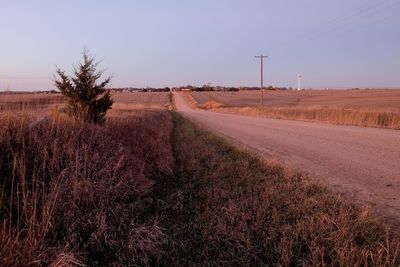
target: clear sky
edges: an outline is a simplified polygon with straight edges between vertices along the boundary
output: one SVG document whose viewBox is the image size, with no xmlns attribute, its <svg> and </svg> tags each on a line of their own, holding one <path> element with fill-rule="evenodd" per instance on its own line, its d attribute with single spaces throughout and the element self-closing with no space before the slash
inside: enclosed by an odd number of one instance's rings
<svg viewBox="0 0 400 267">
<path fill-rule="evenodd" d="M 304 87 L 322 88 L 379 87 L 400 88 L 400 0 L 204 0 L 200 1 L 174 0 L 123 1 L 81 0 L 50 1 L 0 0 L 0 90 L 47 90 L 54 89 L 52 78 L 57 66 L 69 72 L 74 64 L 80 61 L 82 52 L 85 47 L 99 60 L 106 74 L 113 76 L 112 86 L 157 87 L 184 85 L 201 85 L 208 83 L 231 86 L 255 86 L 259 84 L 259 62 L 253 56 L 263 53 L 269 56 L 265 63 L 265 85 L 296 87 L 298 73 L 303 74 Z"/>
</svg>

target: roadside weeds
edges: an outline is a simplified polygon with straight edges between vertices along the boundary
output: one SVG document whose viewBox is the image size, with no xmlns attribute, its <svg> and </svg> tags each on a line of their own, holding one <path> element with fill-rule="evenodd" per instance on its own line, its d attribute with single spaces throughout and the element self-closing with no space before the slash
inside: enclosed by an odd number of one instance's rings
<svg viewBox="0 0 400 267">
<path fill-rule="evenodd" d="M 399 250 L 400 242 L 398 235 L 388 230 L 386 225 L 371 217 L 367 211 L 340 198 L 300 173 L 291 173 L 281 166 L 264 160 L 252 154 L 236 149 L 211 133 L 201 129 L 175 112 L 116 110 L 111 113 L 105 127 L 77 123 L 61 116 L 55 120 L 47 120 L 29 130 L 29 118 L 6 121 L 0 128 L 0 175 L 2 179 L 0 201 L 0 266 L 75 265 L 103 266 L 116 265 L 165 266 L 202 266 L 207 265 L 264 266 L 400 266 Z"/>
<path fill-rule="evenodd" d="M 229 107 L 214 100 L 205 102 L 203 105 L 199 105 L 195 98 L 189 93 L 183 93 L 184 98 L 190 105 L 193 109 L 199 109 L 210 110 L 216 112 L 235 114 L 265 118 L 303 121 L 312 122 L 318 122 L 342 125 L 349 125 L 367 127 L 393 129 L 400 129 L 400 114 L 393 112 L 373 111 L 375 110 L 368 111 L 352 109 L 327 107 L 325 108 L 319 106 L 293 107 L 265 107 L 262 109 L 254 107 Z"/>
</svg>

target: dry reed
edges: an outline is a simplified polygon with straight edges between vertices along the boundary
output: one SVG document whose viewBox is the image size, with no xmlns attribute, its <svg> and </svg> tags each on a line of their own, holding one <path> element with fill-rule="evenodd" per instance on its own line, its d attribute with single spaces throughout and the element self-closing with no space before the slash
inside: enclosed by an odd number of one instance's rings
<svg viewBox="0 0 400 267">
<path fill-rule="evenodd" d="M 104 127 L 81 123 L 62 117 L 55 121 L 46 120 L 30 128 L 30 118 L 3 118 L 0 125 L 0 175 L 1 179 L 0 210 L 0 266 L 74 265 L 83 263 L 91 265 L 103 265 L 131 263 L 146 264 L 160 256 L 164 235 L 156 220 L 143 221 L 147 198 L 154 182 L 150 178 L 153 173 L 170 173 L 173 168 L 173 161 L 169 139 L 172 123 L 168 113 L 161 111 L 137 112 L 113 116 Z"/>
<path fill-rule="evenodd" d="M 374 111 L 368 111 L 339 108 L 302 107 L 268 108 L 268 107 L 261 110 L 258 108 L 220 108 L 215 111 L 246 115 L 270 118 L 296 120 L 329 123 L 343 125 L 350 125 L 368 127 L 396 129 L 400 129 L 400 114 L 392 112 Z"/>
</svg>

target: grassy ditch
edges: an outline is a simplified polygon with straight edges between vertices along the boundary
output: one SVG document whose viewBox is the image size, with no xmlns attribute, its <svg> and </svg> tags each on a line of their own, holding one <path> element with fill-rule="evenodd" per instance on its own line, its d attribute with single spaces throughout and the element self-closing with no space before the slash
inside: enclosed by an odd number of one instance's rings
<svg viewBox="0 0 400 267">
<path fill-rule="evenodd" d="M 161 187 L 163 192 L 170 191 L 160 207 L 162 211 L 161 221 L 167 232 L 168 245 L 164 247 L 162 263 L 186 266 L 196 265 L 203 266 L 216 265 L 259 266 L 398 266 L 400 262 L 398 254 L 399 240 L 391 236 L 384 225 L 372 219 L 366 211 L 344 201 L 300 174 L 290 174 L 281 167 L 269 164 L 253 155 L 238 150 L 227 144 L 220 138 L 198 128 L 178 115 L 175 115 L 174 148 L 178 178 L 173 181 L 165 181 Z"/>
</svg>

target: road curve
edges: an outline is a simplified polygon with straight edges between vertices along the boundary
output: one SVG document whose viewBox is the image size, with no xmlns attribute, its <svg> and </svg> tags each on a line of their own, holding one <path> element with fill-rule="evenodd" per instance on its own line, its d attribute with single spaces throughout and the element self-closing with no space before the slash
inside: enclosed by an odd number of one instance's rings
<svg viewBox="0 0 400 267">
<path fill-rule="evenodd" d="M 307 173 L 332 189 L 347 196 L 371 207 L 372 211 L 397 224 L 400 220 L 400 131 L 393 130 L 369 128 L 285 120 L 268 119 L 191 109 L 179 93 L 175 92 L 174 99 L 177 110 L 187 117 L 236 143 L 242 144 L 268 159 L 274 159 L 291 168 Z"/>
</svg>

